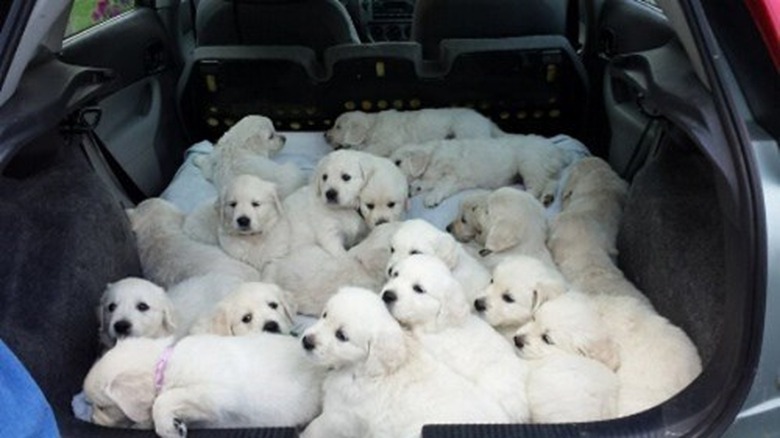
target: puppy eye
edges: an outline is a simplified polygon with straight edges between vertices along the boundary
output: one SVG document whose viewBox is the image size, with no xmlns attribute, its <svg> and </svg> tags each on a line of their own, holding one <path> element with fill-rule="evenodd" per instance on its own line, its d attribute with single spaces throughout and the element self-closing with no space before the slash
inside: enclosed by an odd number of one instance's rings
<svg viewBox="0 0 780 438">
<path fill-rule="evenodd" d="M 401 163 L 401 160 L 397 160 L 393 163 L 397 166 L 400 167 Z"/>
<path fill-rule="evenodd" d="M 278 307 L 278 303 L 274 302 L 271 302 L 268 304 L 271 309 L 277 309 Z"/>
<path fill-rule="evenodd" d="M 513 297 L 509 293 L 506 293 L 502 294 L 502 300 L 507 303 L 514 303 L 515 301 Z"/>
<path fill-rule="evenodd" d="M 395 208 L 393 207 L 397 204 L 394 202 L 389 202 L 387 205 L 388 208 Z"/>
<path fill-rule="evenodd" d="M 322 177 L 323 182 L 324 181 L 327 181 L 328 177 L 327 173 L 326 175 L 325 173 Z"/>
<path fill-rule="evenodd" d="M 397 278 L 399 275 L 399 271 L 392 271 L 390 277 L 393 278 Z"/>
<path fill-rule="evenodd" d="M 270 133 L 268 137 L 269 141 L 270 140 L 275 138 L 275 133 Z"/>
<path fill-rule="evenodd" d="M 467 224 L 467 222 L 465 217 L 464 215 L 461 219 L 461 221 L 463 224 Z"/>
<path fill-rule="evenodd" d="M 110 312 L 114 312 L 117 306 L 115 303 L 112 303 L 108 305 L 107 310 Z"/>
<path fill-rule="evenodd" d="M 489 282 L 489 284 L 493 284 L 494 282 L 493 278 L 491 278 Z"/>
<path fill-rule="evenodd" d="M 241 320 L 243 323 L 247 324 L 251 322 L 253 318 L 253 315 L 250 313 L 248 313 L 244 315 Z"/>
<path fill-rule="evenodd" d="M 394 247 L 391 246 L 390 248 L 390 252 L 392 255 L 395 251 Z"/>
<path fill-rule="evenodd" d="M 411 255 L 417 255 L 422 253 L 418 250 L 412 250 L 408 253 Z"/>
<path fill-rule="evenodd" d="M 259 207 L 261 203 L 254 201 L 251 203 L 252 207 Z"/>
<path fill-rule="evenodd" d="M 324 312 L 321 317 L 323 319 L 325 319 L 327 316 L 327 312 Z"/>
<path fill-rule="evenodd" d="M 544 343 L 548 345 L 554 345 L 554 343 L 551 339 L 549 335 L 546 333 L 544 334 L 543 334 L 541 338 Z"/>
<path fill-rule="evenodd" d="M 376 205 L 372 203 L 368 203 L 367 205 L 366 203 L 366 207 L 370 210 L 373 210 L 375 206 Z"/>
<path fill-rule="evenodd" d="M 419 294 L 425 293 L 425 291 L 420 285 L 416 284 L 414 284 L 412 288 L 413 288 L 413 291 Z"/>
<path fill-rule="evenodd" d="M 349 340 L 342 329 L 338 329 L 335 333 L 335 335 L 336 339 L 342 342 L 346 342 Z"/>
<path fill-rule="evenodd" d="M 143 302 L 139 302 L 136 307 L 138 311 L 144 312 L 148 310 L 149 310 L 149 305 Z"/>
<path fill-rule="evenodd" d="M 341 177 L 344 182 L 346 182 L 350 181 L 352 177 L 348 174 L 342 174 L 342 176 Z"/>
<path fill-rule="evenodd" d="M 237 202 L 235 201 L 233 201 L 228 204 L 230 206 L 228 207 L 235 208 L 237 206 Z"/>
</svg>

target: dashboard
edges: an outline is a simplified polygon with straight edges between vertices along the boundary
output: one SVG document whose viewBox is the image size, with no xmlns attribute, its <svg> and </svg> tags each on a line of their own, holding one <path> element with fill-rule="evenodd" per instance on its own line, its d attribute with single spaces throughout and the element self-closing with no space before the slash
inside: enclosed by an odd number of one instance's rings
<svg viewBox="0 0 780 438">
<path fill-rule="evenodd" d="M 370 41 L 376 42 L 391 41 L 408 41 L 411 36 L 412 19 L 414 10 L 415 0 L 355 0 L 358 2 L 359 18 L 355 24 L 362 28 L 362 34 Z"/>
</svg>

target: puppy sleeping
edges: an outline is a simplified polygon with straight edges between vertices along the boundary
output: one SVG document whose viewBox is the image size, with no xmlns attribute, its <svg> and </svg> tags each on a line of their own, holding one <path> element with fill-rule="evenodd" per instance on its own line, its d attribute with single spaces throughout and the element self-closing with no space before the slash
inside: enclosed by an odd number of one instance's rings
<svg viewBox="0 0 780 438">
<path fill-rule="evenodd" d="M 479 253 L 482 263 L 491 269 L 503 260 L 514 255 L 530 255 L 550 264 L 554 263 L 546 245 L 547 231 L 547 224 L 544 207 L 534 198 L 526 192 L 509 187 L 505 187 L 491 192 L 481 192 L 470 195 L 461 202 L 458 217 L 447 226 L 447 231 L 454 235 L 456 239 L 463 243 L 474 242 L 480 246 Z"/>
<path fill-rule="evenodd" d="M 276 184 L 282 197 L 286 196 L 305 184 L 305 177 L 299 168 L 292 164 L 280 164 L 273 162 L 270 158 L 282 149 L 286 141 L 284 136 L 276 133 L 273 124 L 270 119 L 262 116 L 252 115 L 243 118 L 228 130 L 223 135 L 216 144 L 213 151 L 209 156 L 197 156 L 194 163 L 201 169 L 205 178 L 213 182 L 219 191 L 235 177 L 242 174 L 250 174 Z"/>
<path fill-rule="evenodd" d="M 473 301 L 488 283 L 490 278 L 489 272 L 476 260 L 450 235 L 436 228 L 425 220 L 420 219 L 406 220 L 391 238 L 390 255 L 387 267 L 388 276 L 399 261 L 412 255 L 419 254 L 433 255 L 440 259 L 448 266 L 455 277 L 461 284 L 469 302 Z"/>
<path fill-rule="evenodd" d="M 170 336 L 176 328 L 173 305 L 162 288 L 144 279 L 129 277 L 114 283 L 109 283 L 102 296 L 98 307 L 99 323 L 99 339 L 104 349 L 112 348 L 116 344 L 117 340 L 130 337 L 140 337 L 157 338 Z"/>
<path fill-rule="evenodd" d="M 189 428 L 294 427 L 306 424 L 320 412 L 322 372 L 307 361 L 301 351 L 298 341 L 292 337 L 263 334 L 254 334 L 249 336 L 229 337 L 202 335 L 185 337 L 176 342 L 171 338 L 152 339 L 136 338 L 121 341 L 94 364 L 84 382 L 84 391 L 93 408 L 92 421 L 98 425 L 116 427 L 153 428 L 160 437 L 185 437 Z"/>
<path fill-rule="evenodd" d="M 217 273 L 239 277 L 248 280 L 256 280 L 259 276 L 258 271 L 248 265 L 230 257 L 219 248 L 192 240 L 182 230 L 184 215 L 172 204 L 159 198 L 150 198 L 140 203 L 134 208 L 126 211 L 135 235 L 144 277 L 163 287 L 168 288 L 188 278 L 209 273 Z"/>
<path fill-rule="evenodd" d="M 517 329 L 530 320 L 534 309 L 544 302 L 554 298 L 566 292 L 568 286 L 566 281 L 553 265 L 547 264 L 536 258 L 521 255 L 508 258 L 503 261 L 494 268 L 492 278 L 477 299 L 473 301 L 474 308 L 479 316 L 483 318 L 492 326 L 506 337 L 511 339 Z"/>
<path fill-rule="evenodd" d="M 553 201 L 557 179 L 561 170 L 569 164 L 574 157 L 556 146 L 547 138 L 531 135 L 513 135 L 497 138 L 490 138 L 455 140 L 443 140 L 420 144 L 407 144 L 395 150 L 389 158 L 403 170 L 411 184 L 410 194 L 415 195 L 426 192 L 422 201 L 427 208 L 437 206 L 444 199 L 462 190 L 473 188 L 493 189 L 510 185 L 520 176 L 527 191 L 546 205 Z"/>
<path fill-rule="evenodd" d="M 629 296 L 588 295 L 576 292 L 570 292 L 540 305 L 531 321 L 519 329 L 514 339 L 521 356 L 528 359 L 542 357 L 558 350 L 571 354 L 577 354 L 599 361 L 616 372 L 620 385 L 617 409 L 617 415 L 624 416 L 646 410 L 669 399 L 693 381 L 701 371 L 701 364 L 696 348 L 684 332 L 656 313 L 649 303 Z"/>
<path fill-rule="evenodd" d="M 309 424 L 302 434 L 303 438 L 362 437 L 386 438 L 420 437 L 423 424 L 505 423 L 510 419 L 498 403 L 470 382 L 427 353 L 411 335 L 407 334 L 389 313 L 375 292 L 357 288 L 343 288 L 328 301 L 320 320 L 307 330 L 302 338 L 302 345 L 311 361 L 328 370 L 324 381 L 322 413 Z"/>
<path fill-rule="evenodd" d="M 434 140 L 494 137 L 503 135 L 500 129 L 491 121 L 474 110 L 462 108 L 453 108 L 449 109 L 428 109 L 400 112 L 393 109 L 372 114 L 359 111 L 346 112 L 339 116 L 330 130 L 325 133 L 326 140 L 335 148 L 348 148 L 365 151 L 378 156 L 387 157 L 399 146 L 411 143 L 421 143 Z"/>
<path fill-rule="evenodd" d="M 405 258 L 394 267 L 392 278 L 384 287 L 381 296 L 393 316 L 405 327 L 411 330 L 427 351 L 498 401 L 513 422 L 527 422 L 530 418 L 526 398 L 527 365 L 516 356 L 511 345 L 485 322 L 470 313 L 470 305 L 467 301 L 460 284 L 452 275 L 446 265 L 436 257 L 420 254 Z"/>
</svg>

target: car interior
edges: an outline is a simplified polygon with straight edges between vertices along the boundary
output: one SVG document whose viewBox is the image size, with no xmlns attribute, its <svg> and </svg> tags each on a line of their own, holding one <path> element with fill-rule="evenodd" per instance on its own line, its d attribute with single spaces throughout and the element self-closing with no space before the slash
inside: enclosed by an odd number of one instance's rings
<svg viewBox="0 0 780 438">
<path fill-rule="evenodd" d="M 507 132 L 573 136 L 587 145 L 592 154 L 605 159 L 630 186 L 618 237 L 618 266 L 664 316 L 683 329 L 697 346 L 705 370 L 692 384 L 676 396 L 651 410 L 616 420 L 580 424 L 426 425 L 424 437 L 560 435 L 665 435 L 706 434 L 745 392 L 745 370 L 755 358 L 750 341 L 753 317 L 756 311 L 753 198 L 741 167 L 742 157 L 725 139 L 716 102 L 685 42 L 676 33 L 670 16 L 653 2 L 634 0 L 572 1 L 568 0 L 486 1 L 452 0 L 187 0 L 140 2 L 129 12 L 64 40 L 60 51 L 40 52 L 24 74 L 17 92 L 0 110 L 0 144 L 5 145 L 0 158 L 0 240 L 6 248 L 0 256 L 0 337 L 17 353 L 52 404 L 63 436 L 140 436 L 148 432 L 103 428 L 74 419 L 70 402 L 98 354 L 96 306 L 106 283 L 141 272 L 133 235 L 123 210 L 146 198 L 159 195 L 174 179 L 192 143 L 215 140 L 245 114 L 266 114 L 281 132 L 323 132 L 343 111 L 464 107 L 477 110 Z M 294 429 L 191 430 L 191 436 L 295 437 Z"/>
</svg>

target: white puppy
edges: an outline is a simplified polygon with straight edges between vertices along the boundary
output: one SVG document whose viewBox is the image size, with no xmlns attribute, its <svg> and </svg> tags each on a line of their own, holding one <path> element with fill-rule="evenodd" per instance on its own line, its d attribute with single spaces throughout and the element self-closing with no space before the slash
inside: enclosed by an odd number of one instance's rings
<svg viewBox="0 0 780 438">
<path fill-rule="evenodd" d="M 474 307 L 478 314 L 497 330 L 510 339 L 517 329 L 531 319 L 534 309 L 544 302 L 554 298 L 566 292 L 568 286 L 564 278 L 553 265 L 549 265 L 536 258 L 521 255 L 508 258 L 495 267 L 489 284 L 473 302 Z"/>
<path fill-rule="evenodd" d="M 297 248 L 286 256 L 268 265 L 263 274 L 264 278 L 275 283 L 292 292 L 290 297 L 296 305 L 299 312 L 308 315 L 319 315 L 328 299 L 342 286 L 358 286 L 377 291 L 381 285 L 381 281 L 374 278 L 358 260 L 347 253 L 340 256 L 333 256 L 318 246 L 312 245 Z"/>
<path fill-rule="evenodd" d="M 532 135 L 512 135 L 499 138 L 452 140 L 444 140 L 423 144 L 408 144 L 394 151 L 390 159 L 403 170 L 410 182 L 412 196 L 426 191 L 423 202 L 426 207 L 436 206 L 445 198 L 465 189 L 474 188 L 494 189 L 512 184 L 518 177 L 522 177 L 526 190 L 546 205 L 552 202 L 554 183 L 562 169 L 568 165 L 572 158 L 568 153 L 557 147 L 548 138 Z"/>
<path fill-rule="evenodd" d="M 491 192 L 483 192 L 470 195 L 461 202 L 458 216 L 447 228 L 460 242 L 467 243 L 472 241 L 481 246 L 479 253 L 482 263 L 492 269 L 503 260 L 514 255 L 530 255 L 550 264 L 554 263 L 546 244 L 548 227 L 544 207 L 534 198 L 526 192 L 509 187 L 505 187 Z"/>
<path fill-rule="evenodd" d="M 300 189 L 284 200 L 284 205 L 291 224 L 291 247 L 318 245 L 334 256 L 345 255 L 346 249 L 357 243 L 365 234 L 367 230 L 366 225 L 357 210 L 360 204 L 360 193 L 379 167 L 386 167 L 387 163 L 381 164 L 381 158 L 357 151 L 336 151 L 327 155 L 318 163 L 312 176 L 311 184 Z"/>
<path fill-rule="evenodd" d="M 102 346 L 106 349 L 113 347 L 118 339 L 129 337 L 144 337 L 155 338 L 171 336 L 176 327 L 176 321 L 173 310 L 173 305 L 163 289 L 147 280 L 129 277 L 108 285 L 101 298 L 98 309 L 99 321 L 99 336 Z"/>
<path fill-rule="evenodd" d="M 343 288 L 329 300 L 320 320 L 307 330 L 302 338 L 303 347 L 312 361 L 329 370 L 323 385 L 324 396 L 322 413 L 309 424 L 302 434 L 304 438 L 365 437 L 384 438 L 419 437 L 424 424 L 504 423 L 509 420 L 501 406 L 467 380 L 427 353 L 411 335 L 405 333 L 399 324 L 389 313 L 376 293 L 358 288 Z"/>
<path fill-rule="evenodd" d="M 192 240 L 182 230 L 184 215 L 172 204 L 159 198 L 150 198 L 140 203 L 135 208 L 126 210 L 135 236 L 144 277 L 163 287 L 168 288 L 188 278 L 209 273 L 218 273 L 235 276 L 248 280 L 256 280 L 259 276 L 258 271 L 246 264 L 232 258 L 219 248 Z"/>
<path fill-rule="evenodd" d="M 532 423 L 569 423 L 607 420 L 617 416 L 620 385 L 617 375 L 603 363 L 577 354 L 560 351 L 555 354 L 549 354 L 541 358 L 527 361 L 530 369 L 527 385 L 528 399 Z"/>
<path fill-rule="evenodd" d="M 285 216 L 283 208 L 277 194 L 275 185 L 250 175 L 240 175 L 232 180 L 221 192 L 218 199 L 219 225 L 217 232 L 219 245 L 227 254 L 252 266 L 262 272 L 266 265 L 272 261 L 283 257 L 289 252 L 290 226 Z"/>
<path fill-rule="evenodd" d="M 330 130 L 325 135 L 328 142 L 336 148 L 349 148 L 361 150 L 380 156 L 387 157 L 399 146 L 410 143 L 420 143 L 435 140 L 491 137 L 503 135 L 500 129 L 487 118 L 473 110 L 462 108 L 428 109 L 400 112 L 393 109 L 372 114 L 359 111 L 346 112 L 339 116 Z"/>
<path fill-rule="evenodd" d="M 518 330 L 514 340 L 521 356 L 530 359 L 544 356 L 556 349 L 598 360 L 616 371 L 620 384 L 618 404 L 618 415 L 623 416 L 639 412 L 657 405 L 672 397 L 693 381 L 701 371 L 701 363 L 696 348 L 684 332 L 656 313 L 649 303 L 630 296 L 588 295 L 576 292 L 569 292 L 541 305 L 535 313 L 533 320 Z"/>
<path fill-rule="evenodd" d="M 251 174 L 276 184 L 282 197 L 286 196 L 305 183 L 305 178 L 300 169 L 291 164 L 279 164 L 274 162 L 269 158 L 280 151 L 285 143 L 286 139 L 283 135 L 277 134 L 270 119 L 262 116 L 246 116 L 227 131 L 218 141 L 210 155 L 197 157 L 195 163 L 202 171 L 207 180 L 212 181 L 219 190 L 231 181 L 235 176 L 243 174 Z"/>
<path fill-rule="evenodd" d="M 319 413 L 321 397 L 321 372 L 306 360 L 298 341 L 292 337 L 262 334 L 227 338 L 210 335 L 189 336 L 174 342 L 172 338 L 151 339 L 135 338 L 121 341 L 94 364 L 83 383 L 86 397 L 93 407 L 92 422 L 105 426 L 153 428 L 160 437 L 184 437 L 188 428 L 294 427 L 306 424 Z"/>
<path fill-rule="evenodd" d="M 289 335 L 293 324 L 292 319 L 296 309 L 289 292 L 285 291 L 275 284 L 256 282 L 248 282 L 240 285 L 232 292 L 219 301 L 211 313 L 202 315 L 194 324 L 190 330 L 191 334 L 211 333 L 226 336 L 239 336 L 259 332 L 276 333 Z"/>
<path fill-rule="evenodd" d="M 412 331 L 427 351 L 475 384 L 500 403 L 513 422 L 527 422 L 530 417 L 526 397 L 527 365 L 516 356 L 511 345 L 497 332 L 484 321 L 470 313 L 470 305 L 467 301 L 460 284 L 452 275 L 446 265 L 436 257 L 420 254 L 403 259 L 394 267 L 393 278 L 384 286 L 381 296 L 391 313 L 402 325 Z"/>
<path fill-rule="evenodd" d="M 400 260 L 414 254 L 424 254 L 436 256 L 448 266 L 455 277 L 461 284 L 469 302 L 473 301 L 489 282 L 490 272 L 484 267 L 461 246 L 451 235 L 436 228 L 425 220 L 414 219 L 405 221 L 392 237 L 390 249 L 391 254 L 387 266 L 388 275 Z"/>
<path fill-rule="evenodd" d="M 387 222 L 395 222 L 403 220 L 408 206 L 408 184 L 406 178 L 402 172 L 388 160 L 380 159 L 377 169 L 360 192 L 359 197 L 359 212 L 370 229 Z"/>
</svg>

